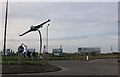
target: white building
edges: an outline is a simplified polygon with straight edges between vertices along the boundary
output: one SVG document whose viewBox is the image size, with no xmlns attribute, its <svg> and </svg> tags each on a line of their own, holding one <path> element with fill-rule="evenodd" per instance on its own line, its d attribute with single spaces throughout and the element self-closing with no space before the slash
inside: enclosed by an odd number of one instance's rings
<svg viewBox="0 0 120 77">
<path fill-rule="evenodd" d="M 101 51 L 99 47 L 80 47 L 79 49 L 78 47 L 78 52 L 81 54 L 100 54 Z"/>
<path fill-rule="evenodd" d="M 56 49 L 53 49 L 52 54 L 55 56 L 62 56 L 63 52 L 62 46 L 60 44 L 60 48 Z"/>
<path fill-rule="evenodd" d="M 6 49 L 5 51 L 5 55 L 8 56 L 9 56 L 11 51 L 13 50 L 9 49 Z M 4 55 L 4 51 L 1 51 L 1 55 L 3 56 Z"/>
</svg>

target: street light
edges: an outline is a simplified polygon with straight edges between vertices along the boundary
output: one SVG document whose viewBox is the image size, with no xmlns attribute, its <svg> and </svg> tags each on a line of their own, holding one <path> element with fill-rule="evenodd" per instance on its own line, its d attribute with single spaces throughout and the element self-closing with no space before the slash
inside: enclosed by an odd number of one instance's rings
<svg viewBox="0 0 120 77">
<path fill-rule="evenodd" d="M 5 21 L 5 26 L 4 37 L 4 41 L 3 52 L 4 52 L 3 57 L 4 55 L 3 59 L 5 60 L 5 56 L 6 44 L 6 36 L 7 24 L 8 12 L 8 0 L 7 0 L 6 4 L 6 8 Z"/>
<path fill-rule="evenodd" d="M 38 31 L 39 32 L 40 40 L 40 49 L 38 57 L 39 57 L 38 59 L 40 59 L 41 50 L 42 48 L 42 38 L 41 33 L 39 29 L 40 28 L 42 28 L 44 24 L 45 24 L 51 20 L 49 18 L 48 20 L 44 22 L 39 25 L 35 26 L 31 26 L 29 30 L 18 36 L 22 36 L 30 32 L 34 31 Z"/>
<path fill-rule="evenodd" d="M 47 27 L 46 38 L 46 52 L 48 52 L 48 26 L 51 24 L 48 24 Z"/>
</svg>

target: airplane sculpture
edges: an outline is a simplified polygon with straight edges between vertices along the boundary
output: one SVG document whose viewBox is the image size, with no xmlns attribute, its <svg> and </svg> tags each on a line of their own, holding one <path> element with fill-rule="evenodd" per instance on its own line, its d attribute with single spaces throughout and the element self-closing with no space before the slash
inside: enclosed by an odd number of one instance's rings
<svg viewBox="0 0 120 77">
<path fill-rule="evenodd" d="M 35 26 L 31 26 L 29 30 L 18 36 L 22 36 L 32 31 L 34 31 L 39 30 L 37 29 L 44 27 L 42 26 L 51 20 L 49 18 L 48 20 L 44 22 L 39 25 Z"/>
</svg>

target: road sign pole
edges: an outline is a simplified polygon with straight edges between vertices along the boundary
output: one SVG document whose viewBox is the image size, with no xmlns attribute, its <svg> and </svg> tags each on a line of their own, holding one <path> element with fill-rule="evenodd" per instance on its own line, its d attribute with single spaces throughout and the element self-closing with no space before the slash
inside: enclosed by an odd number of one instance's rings
<svg viewBox="0 0 120 77">
<path fill-rule="evenodd" d="M 33 52 L 30 53 L 31 59 L 31 65 L 33 62 Z"/>
<path fill-rule="evenodd" d="M 33 62 L 33 57 L 31 57 L 31 65 Z"/>
<path fill-rule="evenodd" d="M 28 63 L 28 61 L 27 50 L 24 55 L 25 55 L 26 59 L 26 63 Z"/>
<path fill-rule="evenodd" d="M 18 52 L 18 64 L 21 64 L 21 60 L 19 59 L 21 59 L 20 52 Z"/>
<path fill-rule="evenodd" d="M 28 57 L 27 56 L 26 60 L 27 58 L 26 63 L 28 63 Z"/>
<path fill-rule="evenodd" d="M 11 61 L 11 65 L 12 63 L 12 59 L 13 53 L 11 49 L 10 53 Z"/>
<path fill-rule="evenodd" d="M 20 45 L 25 47 L 25 51 L 27 52 L 27 45 L 26 45 L 22 43 L 22 44 Z M 28 63 L 28 57 L 26 57 L 26 63 Z M 26 56 L 26 55 L 25 54 L 25 56 Z"/>
</svg>

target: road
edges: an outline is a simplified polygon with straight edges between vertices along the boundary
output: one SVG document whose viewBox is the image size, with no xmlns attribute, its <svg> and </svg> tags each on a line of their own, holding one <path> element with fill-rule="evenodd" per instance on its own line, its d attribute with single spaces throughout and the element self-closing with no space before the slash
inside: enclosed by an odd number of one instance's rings
<svg viewBox="0 0 120 77">
<path fill-rule="evenodd" d="M 43 73 L 40 74 L 44 75 L 117 75 L 118 73 L 118 65 L 117 60 L 110 59 L 108 60 L 109 59 L 105 60 L 101 59 L 99 60 L 89 61 L 85 62 L 87 61 L 82 61 L 82 62 L 77 60 L 73 61 L 64 61 L 66 60 L 62 61 L 50 61 L 49 63 L 54 65 L 57 66 L 61 67 L 63 70 L 55 72 Z"/>
<path fill-rule="evenodd" d="M 39 73 L 23 74 L 17 74 L 17 76 L 20 75 L 26 75 L 30 76 L 29 75 L 33 76 L 38 75 L 118 75 L 118 65 L 117 60 L 113 59 L 100 59 L 98 60 L 88 61 L 72 60 L 61 60 L 51 61 L 47 62 L 49 63 L 56 66 L 60 67 L 63 69 L 60 71 L 55 72 Z"/>
</svg>

